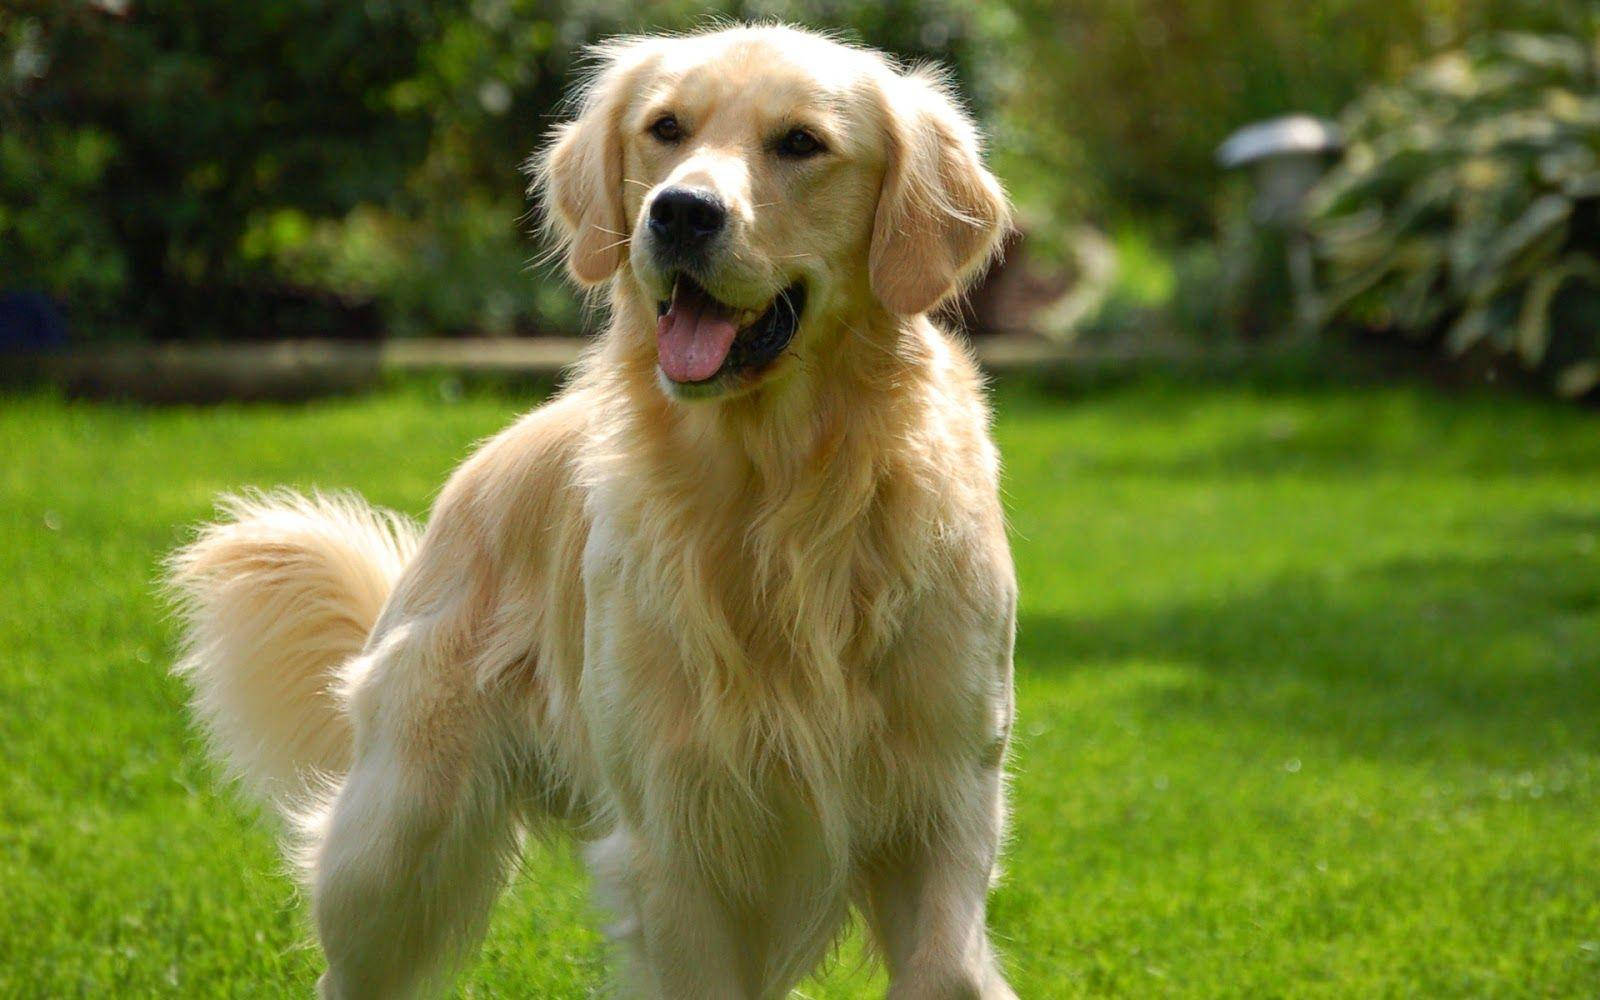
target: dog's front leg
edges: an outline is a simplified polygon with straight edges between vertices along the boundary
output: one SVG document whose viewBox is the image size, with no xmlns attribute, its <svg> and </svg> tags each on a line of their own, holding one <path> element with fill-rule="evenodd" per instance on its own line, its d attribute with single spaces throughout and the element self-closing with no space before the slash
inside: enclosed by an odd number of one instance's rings
<svg viewBox="0 0 1600 1000">
<path fill-rule="evenodd" d="M 1003 805 L 1001 772 L 996 768 L 968 780 L 964 796 L 928 836 L 886 852 L 865 873 L 865 911 L 872 933 L 886 958 L 891 976 L 889 1000 L 1017 1000 L 999 969 L 985 932 L 985 907 L 1000 837 Z"/>
<path fill-rule="evenodd" d="M 618 829 L 590 852 L 591 866 L 617 908 L 626 965 L 622 983 L 624 995 L 639 1000 L 696 1000 L 713 997 L 740 1000 L 756 995 L 748 981 L 752 959 L 751 948 L 740 946 L 740 937 L 721 898 L 699 866 L 685 859 L 670 860 L 637 833 Z"/>
<path fill-rule="evenodd" d="M 472 685 L 437 634 L 413 624 L 402 624 L 372 650 L 368 677 L 353 699 L 357 738 L 354 761 L 329 809 L 311 822 L 309 849 L 316 924 L 329 967 L 319 986 L 326 1000 L 409 997 L 440 986 L 453 965 L 476 944 L 517 844 L 506 774 L 508 751 L 500 713 Z"/>
</svg>

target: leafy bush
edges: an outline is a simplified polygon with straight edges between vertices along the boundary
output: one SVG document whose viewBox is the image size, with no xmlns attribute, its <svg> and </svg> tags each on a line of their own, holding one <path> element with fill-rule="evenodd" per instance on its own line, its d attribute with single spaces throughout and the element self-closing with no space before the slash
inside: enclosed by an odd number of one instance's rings
<svg viewBox="0 0 1600 1000">
<path fill-rule="evenodd" d="M 1443 345 L 1450 353 L 1514 359 L 1527 369 L 1550 375 L 1562 394 L 1580 395 L 1600 384 L 1600 108 L 1599 54 L 1594 36 L 1507 34 L 1489 38 L 1430 62 L 1400 85 L 1375 88 L 1350 108 L 1344 120 L 1351 145 L 1345 161 L 1327 180 L 1315 199 L 1316 228 L 1328 275 L 1328 317 Z"/>
<path fill-rule="evenodd" d="M 25 244 L 0 240 L 0 271 L 7 284 L 38 279 L 20 263 L 53 240 L 77 242 L 82 231 L 93 250 L 95 279 L 86 283 L 79 269 L 62 269 L 60 254 L 46 250 L 44 284 L 64 300 L 78 328 L 104 334 L 111 324 L 165 336 L 275 328 L 274 307 L 284 298 L 271 275 L 238 256 L 238 242 L 256 211 L 290 208 L 318 215 L 342 213 L 360 202 L 393 198 L 409 163 L 425 151 L 430 133 L 422 116 L 389 106 L 386 91 L 416 71 L 418 42 L 434 30 L 424 0 L 364 4 L 284 3 L 192 4 L 169 0 L 104 0 L 95 4 L 22 0 L 0 9 L 0 56 L 13 70 L 0 84 L 1 131 L 15 147 L 0 165 L 0 181 L 15 217 L 50 226 L 56 202 L 71 202 L 64 231 L 32 233 Z M 92 139 L 94 161 L 63 177 L 57 165 Z M 43 185 L 29 183 L 29 164 L 42 168 Z"/>
<path fill-rule="evenodd" d="M 781 18 L 833 30 L 910 59 L 934 58 L 950 66 L 992 133 L 994 160 L 1034 224 L 1028 251 L 1045 259 L 1070 222 L 1140 220 L 1173 244 L 1208 236 L 1220 178 L 1210 159 L 1216 143 L 1239 123 L 1285 110 L 1331 111 L 1368 79 L 1387 76 L 1432 48 L 1486 26 L 1543 23 L 1561 5 L 1542 0 L 1334 0 L 1306 5 L 1267 0 L 1019 0 L 998 4 L 949 0 L 721 0 L 715 3 L 545 0 L 187 1 L 175 0 L 3 0 L 0 4 L 0 288 L 46 289 L 67 304 L 79 336 L 237 337 L 344 333 L 572 330 L 580 315 L 555 272 L 533 272 L 520 162 L 548 131 L 584 43 L 611 33 L 684 29 L 714 18 Z"/>
<path fill-rule="evenodd" d="M 0 294 L 8 287 L 32 289 L 59 298 L 74 296 L 104 308 L 114 300 L 125 279 L 125 260 L 112 249 L 112 239 L 105 219 L 94 209 L 92 195 L 103 179 L 116 147 L 110 136 L 100 130 L 54 122 L 21 120 L 13 100 L 20 84 L 41 70 L 40 29 L 37 23 L 8 17 L 0 11 L 0 277 Z"/>
<path fill-rule="evenodd" d="M 46 290 L 65 303 L 78 336 L 224 337 L 572 329 L 580 322 L 576 305 L 554 273 L 533 273 L 521 161 L 547 134 L 585 43 L 614 33 L 688 28 L 714 17 L 795 19 L 821 27 L 834 26 L 907 58 L 940 58 L 970 83 L 978 49 L 959 0 L 809 0 L 787 3 L 573 3 L 556 0 L 368 0 L 362 3 L 147 0 L 11 0 L 0 4 L 0 287 Z"/>
<path fill-rule="evenodd" d="M 1548 0 L 1320 0 L 1308 3 L 1279 0 L 1015 0 L 1005 5 L 988 5 L 980 23 L 997 36 L 994 51 L 1005 53 L 987 67 L 995 78 L 1000 114 L 995 146 L 1004 175 L 1038 217 L 1086 214 L 1101 223 L 1130 215 L 1150 218 L 1170 229 L 1175 242 L 1209 235 L 1221 180 L 1213 158 L 1217 146 L 1231 131 L 1251 121 L 1295 111 L 1332 116 L 1373 80 L 1393 79 L 1432 53 L 1488 28 L 1554 26 L 1561 3 Z"/>
<path fill-rule="evenodd" d="M 585 44 L 618 33 L 689 30 L 715 19 L 759 20 L 780 17 L 820 27 L 846 27 L 844 34 L 909 59 L 939 59 L 969 87 L 975 77 L 977 46 L 965 15 L 953 0 L 804 0 L 784 3 L 724 2 L 713 6 L 676 0 L 647 5 L 617 0 L 578 5 L 550 0 L 479 0 L 434 4 L 440 31 L 420 44 L 417 71 L 389 93 L 397 108 L 426 115 L 432 138 L 425 155 L 413 165 L 398 197 L 382 205 L 365 205 L 339 219 L 320 220 L 305 241 L 280 244 L 269 256 L 281 273 L 301 282 L 316 282 L 346 297 L 378 301 L 389 333 L 577 331 L 585 324 L 580 305 L 555 267 L 539 271 L 526 266 L 538 252 L 528 235 L 528 213 L 519 166 L 556 119 Z"/>
</svg>

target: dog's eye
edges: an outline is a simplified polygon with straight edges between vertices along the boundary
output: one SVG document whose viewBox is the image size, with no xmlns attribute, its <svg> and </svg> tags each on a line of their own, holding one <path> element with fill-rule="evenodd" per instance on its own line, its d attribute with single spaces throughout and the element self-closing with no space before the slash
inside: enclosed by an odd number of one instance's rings
<svg viewBox="0 0 1600 1000">
<path fill-rule="evenodd" d="M 825 147 L 815 135 L 803 128 L 794 128 L 785 134 L 777 146 L 777 152 L 784 157 L 798 159 L 809 158 L 825 151 Z"/>
<path fill-rule="evenodd" d="M 682 137 L 682 130 L 675 116 L 668 114 L 660 117 L 651 124 L 648 130 L 651 135 L 663 143 L 672 144 L 678 142 Z"/>
</svg>

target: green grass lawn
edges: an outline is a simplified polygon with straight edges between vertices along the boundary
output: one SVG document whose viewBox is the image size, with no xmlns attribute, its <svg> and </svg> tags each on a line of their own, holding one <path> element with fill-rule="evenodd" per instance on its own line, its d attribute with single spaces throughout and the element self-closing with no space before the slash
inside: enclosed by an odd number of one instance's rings
<svg viewBox="0 0 1600 1000">
<path fill-rule="evenodd" d="M 1400 387 L 1183 384 L 1170 379 L 1052 397 L 1018 388 L 1001 394 L 999 426 L 1022 590 L 1013 838 L 990 921 L 1022 997 L 1593 996 L 1600 990 L 1600 416 L 1551 403 Z M 416 386 L 368 399 L 283 407 L 157 410 L 0 399 L 0 997 L 306 996 L 320 964 L 266 821 L 216 782 L 184 718 L 182 688 L 167 676 L 174 632 L 151 588 L 158 561 L 224 488 L 282 483 L 351 488 L 418 515 L 453 464 L 523 405 L 506 397 L 470 395 L 452 403 Z M 601 989 L 606 957 L 573 850 L 535 844 L 461 990 L 467 996 L 585 997 Z M 851 961 L 804 989 L 809 998 L 872 997 L 883 981 Z"/>
</svg>

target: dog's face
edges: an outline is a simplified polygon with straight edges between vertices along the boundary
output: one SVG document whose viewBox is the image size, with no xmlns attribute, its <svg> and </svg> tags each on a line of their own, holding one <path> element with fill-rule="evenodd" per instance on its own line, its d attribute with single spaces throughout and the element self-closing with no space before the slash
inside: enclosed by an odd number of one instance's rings
<svg viewBox="0 0 1600 1000">
<path fill-rule="evenodd" d="M 1009 218 L 1004 195 L 982 164 L 974 128 L 931 76 L 898 73 L 879 56 L 790 28 L 739 28 L 683 38 L 630 40 L 601 48 L 602 68 L 585 94 L 577 120 L 563 127 L 539 171 L 553 224 L 566 243 L 570 271 L 582 283 L 595 284 L 619 275 L 611 291 L 652 308 L 659 380 L 673 396 L 720 397 L 751 388 L 781 369 L 785 356 L 823 331 L 866 320 L 868 310 L 919 314 L 955 290 L 989 257 Z"/>
</svg>

